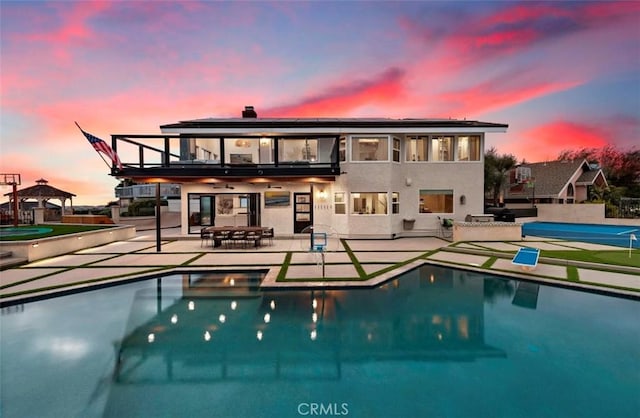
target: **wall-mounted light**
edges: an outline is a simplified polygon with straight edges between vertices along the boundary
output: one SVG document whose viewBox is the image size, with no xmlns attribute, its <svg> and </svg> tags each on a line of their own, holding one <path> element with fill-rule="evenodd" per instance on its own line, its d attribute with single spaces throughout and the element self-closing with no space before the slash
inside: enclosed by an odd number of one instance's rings
<svg viewBox="0 0 640 418">
<path fill-rule="evenodd" d="M 466 203 L 466 197 L 465 195 L 461 195 L 460 198 L 460 203 L 461 205 L 465 205 Z"/>
<path fill-rule="evenodd" d="M 320 200 L 326 200 L 327 196 L 327 194 L 326 190 L 322 189 L 318 191 L 317 196 Z"/>
<path fill-rule="evenodd" d="M 407 186 L 411 186 L 412 184 L 412 178 L 408 177 L 405 180 L 406 187 Z"/>
</svg>

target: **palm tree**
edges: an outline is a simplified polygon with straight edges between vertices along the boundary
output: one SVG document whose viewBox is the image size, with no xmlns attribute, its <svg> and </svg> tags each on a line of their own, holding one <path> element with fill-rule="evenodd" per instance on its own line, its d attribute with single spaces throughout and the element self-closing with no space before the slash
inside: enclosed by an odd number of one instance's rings
<svg viewBox="0 0 640 418">
<path fill-rule="evenodd" d="M 507 173 L 517 165 L 517 158 L 511 154 L 498 155 L 497 149 L 495 147 L 491 147 L 485 154 L 484 168 L 485 184 L 485 193 L 492 193 L 493 203 L 494 206 L 498 206 L 500 195 L 502 191 L 508 183 Z"/>
</svg>

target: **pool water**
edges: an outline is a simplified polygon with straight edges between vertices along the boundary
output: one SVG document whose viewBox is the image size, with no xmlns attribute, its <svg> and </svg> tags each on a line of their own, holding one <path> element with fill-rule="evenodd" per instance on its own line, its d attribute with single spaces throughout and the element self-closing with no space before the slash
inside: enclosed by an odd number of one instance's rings
<svg viewBox="0 0 640 418">
<path fill-rule="evenodd" d="M 390 417 L 503 417 L 524 416 L 637 417 L 640 413 L 640 320 L 640 303 L 635 300 L 569 290 L 426 265 L 373 290 L 259 291 L 259 277 L 240 273 L 175 275 L 4 308 L 1 320 L 1 417 L 289 417 L 312 416 Z"/>
<path fill-rule="evenodd" d="M 43 227 L 0 227 L 0 238 L 7 237 L 23 236 L 44 234 L 53 231 L 53 228 Z"/>
<path fill-rule="evenodd" d="M 602 225 L 596 224 L 565 223 L 550 222 L 531 222 L 522 224 L 522 236 L 535 236 L 593 243 L 624 247 L 640 248 L 640 225 L 636 226 Z M 631 239 L 634 235 L 636 240 Z"/>
</svg>

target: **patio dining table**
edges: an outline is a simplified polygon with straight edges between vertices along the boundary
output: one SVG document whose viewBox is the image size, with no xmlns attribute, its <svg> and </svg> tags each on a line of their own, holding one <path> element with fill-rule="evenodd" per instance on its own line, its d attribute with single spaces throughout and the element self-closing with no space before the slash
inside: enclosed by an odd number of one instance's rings
<svg viewBox="0 0 640 418">
<path fill-rule="evenodd" d="M 243 232 L 259 232 L 261 233 L 264 229 L 264 227 L 258 226 L 211 226 L 204 228 L 204 230 L 213 234 L 212 243 L 213 241 L 213 247 L 220 247 L 222 244 L 222 240 L 214 237 L 216 232 L 230 231 L 231 234 L 238 231 Z M 255 247 L 260 246 L 260 240 L 255 240 Z"/>
</svg>

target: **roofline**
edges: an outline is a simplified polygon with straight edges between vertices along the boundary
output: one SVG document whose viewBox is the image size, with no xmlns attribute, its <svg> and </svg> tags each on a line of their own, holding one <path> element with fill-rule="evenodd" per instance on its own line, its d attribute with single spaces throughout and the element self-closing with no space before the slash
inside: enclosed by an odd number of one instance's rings
<svg viewBox="0 0 640 418">
<path fill-rule="evenodd" d="M 254 118 L 238 118 L 234 119 L 205 119 L 179 122 L 174 124 L 161 125 L 160 128 L 163 133 L 192 133 L 196 134 L 216 132 L 237 133 L 258 133 L 267 131 L 271 132 L 292 133 L 373 133 L 385 132 L 394 133 L 417 132 L 448 132 L 454 130 L 460 132 L 506 132 L 507 124 L 463 120 L 443 119 L 335 119 L 271 118 L 266 119 Z"/>
</svg>

